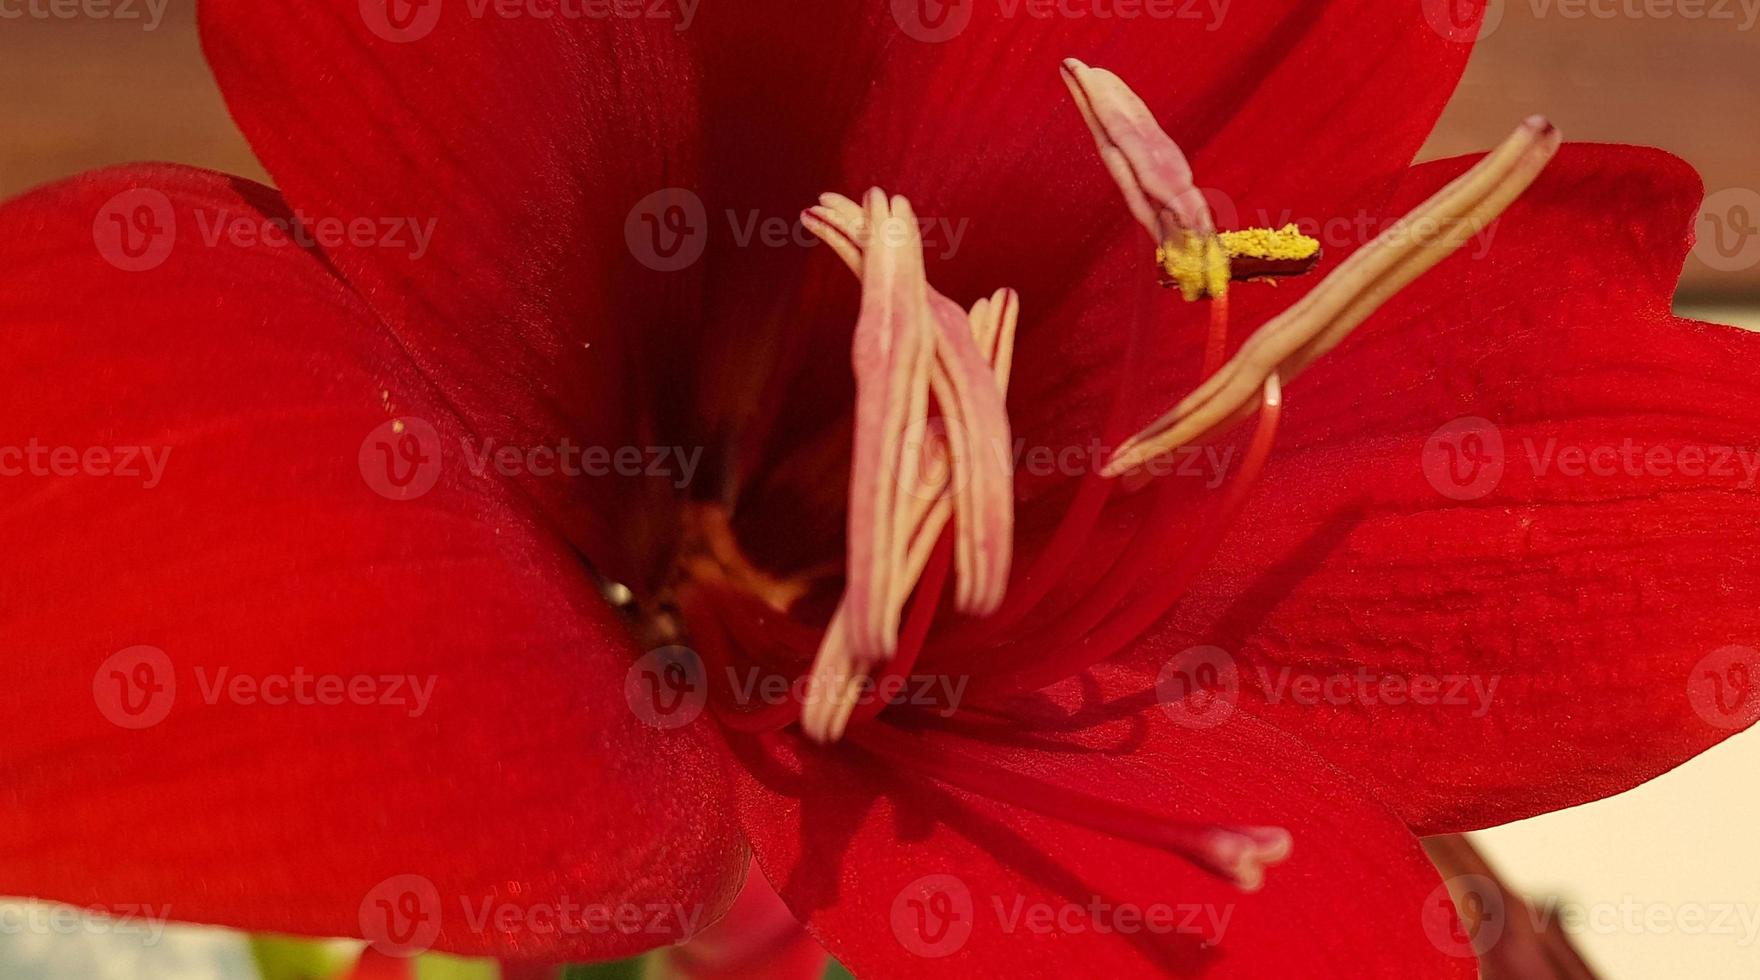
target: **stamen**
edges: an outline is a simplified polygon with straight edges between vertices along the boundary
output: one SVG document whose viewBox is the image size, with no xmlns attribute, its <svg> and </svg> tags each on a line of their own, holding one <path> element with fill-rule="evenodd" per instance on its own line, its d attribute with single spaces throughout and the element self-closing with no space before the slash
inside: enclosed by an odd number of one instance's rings
<svg viewBox="0 0 1760 980">
<path fill-rule="evenodd" d="M 1167 136 L 1141 99 L 1114 72 L 1092 68 L 1071 57 L 1062 63 L 1062 75 L 1094 138 L 1100 155 L 1120 188 L 1132 213 L 1158 244 L 1174 241 L 1180 231 L 1205 236 L 1215 234 L 1208 203 L 1195 185 L 1190 164 L 1177 145 Z"/>
<path fill-rule="evenodd" d="M 921 442 L 910 437 L 926 424 L 933 328 L 917 223 L 907 200 L 872 190 L 867 197 L 868 220 L 883 231 L 881 242 L 865 254 L 862 308 L 852 347 L 852 362 L 858 385 L 848 523 L 847 638 L 853 657 L 866 664 L 889 657 L 895 647 L 899 612 L 889 600 L 899 591 L 894 578 L 904 565 L 906 539 L 899 526 L 901 486 L 896 476 L 904 471 L 906 453 Z"/>
<path fill-rule="evenodd" d="M 1012 290 L 999 290 L 990 301 L 980 301 L 970 315 L 931 287 L 927 289 L 936 329 L 931 389 L 946 420 L 951 472 L 946 479 L 919 469 L 899 476 L 914 495 L 936 500 L 952 488 L 957 536 L 955 607 L 969 615 L 989 615 L 1002 602 L 1012 560 L 1013 530 L 1011 436 L 1004 400 L 1011 366 L 1019 300 Z M 873 233 L 861 209 L 842 195 L 824 194 L 819 205 L 802 213 L 803 223 L 834 250 L 859 276 Z"/>
<path fill-rule="evenodd" d="M 1265 826 L 1226 826 L 1167 819 L 1152 811 L 1056 784 L 1028 772 L 1004 769 L 953 747 L 954 738 L 942 732 L 929 739 L 890 726 L 869 726 L 852 733 L 851 741 L 887 763 L 919 772 L 961 790 L 1025 809 L 1057 820 L 1174 853 L 1247 892 L 1262 887 L 1265 867 L 1284 861 L 1292 851 L 1293 841 L 1287 829 Z"/>
<path fill-rule="evenodd" d="M 1538 115 L 1528 120 L 1482 161 L 1351 256 L 1310 293 L 1254 334 L 1226 365 L 1168 413 L 1121 446 L 1102 470 L 1108 477 L 1124 473 L 1150 459 L 1183 446 L 1228 423 L 1250 408 L 1266 379 L 1276 372 L 1286 384 L 1311 362 L 1335 346 L 1399 290 L 1460 247 L 1506 209 L 1533 181 L 1560 145 L 1558 130 Z"/>
<path fill-rule="evenodd" d="M 1195 524 L 1199 534 L 1176 551 L 1172 569 L 1163 562 L 1168 552 L 1152 537 L 1140 537 L 1077 608 L 1067 611 L 1055 629 L 1033 647 L 1021 650 L 1016 659 L 1033 667 L 1008 675 L 991 684 L 973 683 L 973 697 L 1037 690 L 1108 659 L 1160 619 L 1178 601 L 1207 566 L 1240 513 L 1269 456 L 1281 417 L 1282 393 L 1276 374 L 1263 387 L 1258 425 L 1229 486 L 1204 519 Z M 1181 498 L 1169 487 L 1150 523 L 1172 522 L 1173 514 L 1165 513 L 1162 505 L 1177 505 Z M 1131 599 L 1128 592 L 1140 586 L 1144 589 Z"/>
<path fill-rule="evenodd" d="M 915 589 L 919 607 L 932 609 L 939 600 L 939 578 L 927 602 L 918 583 L 949 520 L 955 525 L 956 607 L 969 614 L 985 615 L 1000 605 L 1008 582 L 1013 543 L 1013 480 L 1004 392 L 1011 365 L 1019 302 L 1012 291 L 1002 289 L 967 312 L 929 287 L 922 272 L 921 241 L 907 201 L 896 197 L 887 213 L 884 195 L 871 190 L 866 211 L 840 195 L 824 194 L 819 205 L 803 213 L 803 221 L 863 278 L 863 318 L 857 329 L 858 421 L 851 494 L 849 574 L 844 595 L 820 645 L 809 682 L 814 695 L 802 713 L 802 730 L 818 741 L 836 740 L 849 722 L 871 667 L 898 652 L 900 614 Z M 862 368 L 873 293 L 889 284 L 874 277 L 881 256 L 904 248 L 912 253 L 910 291 L 922 294 L 928 315 L 923 386 L 908 393 L 923 405 L 905 420 L 917 441 L 881 442 L 880 458 L 891 461 L 892 488 L 871 486 L 873 450 L 871 384 L 879 372 Z M 927 395 L 931 392 L 948 426 L 945 432 L 927 430 Z M 883 536 L 861 537 L 858 523 L 880 518 L 885 506 Z M 890 564 L 859 578 L 858 560 L 870 562 L 879 554 Z M 859 537 L 875 549 L 859 559 L 854 546 Z M 874 500 L 874 506 L 858 514 L 856 500 Z M 878 551 L 881 537 L 892 549 Z"/>
</svg>

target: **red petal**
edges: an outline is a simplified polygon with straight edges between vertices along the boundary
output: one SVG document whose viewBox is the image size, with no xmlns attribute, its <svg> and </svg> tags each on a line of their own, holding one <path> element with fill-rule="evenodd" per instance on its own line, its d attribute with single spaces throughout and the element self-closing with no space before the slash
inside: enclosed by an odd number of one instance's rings
<svg viewBox="0 0 1760 980">
<path fill-rule="evenodd" d="M 364 950 L 344 980 L 417 980 L 415 961 L 410 958 L 391 956 L 371 947 Z"/>
<path fill-rule="evenodd" d="M 819 980 L 824 974 L 829 955 L 798 922 L 760 870 L 752 868 L 740 896 L 725 917 L 686 944 L 665 951 L 665 974 L 681 980 Z"/>
<path fill-rule="evenodd" d="M 1151 669 L 1192 641 L 1221 645 L 1239 658 L 1243 707 L 1303 738 L 1390 803 L 1422 834 L 1492 825 L 1614 794 L 1674 767 L 1760 716 L 1760 695 L 1744 683 L 1760 673 L 1760 571 L 1749 558 L 1760 532 L 1760 501 L 1738 455 L 1713 472 L 1719 449 L 1742 448 L 1757 467 L 1750 406 L 1760 397 L 1760 336 L 1676 319 L 1667 312 L 1701 187 L 1689 167 L 1654 150 L 1572 145 L 1497 225 L 1488 257 L 1469 247 L 1430 274 L 1288 389 L 1281 446 L 1220 562 L 1162 634 L 1137 655 Z M 1427 693 L 1428 706 L 1343 693 L 1302 705 L 1283 682 L 1290 673 L 1481 685 Z M 1410 203 L 1464 168 L 1455 160 L 1415 169 L 1400 196 Z M 1602 452 L 1603 475 L 1566 470 L 1568 447 Z M 1449 471 L 1450 451 L 1472 453 L 1485 465 Z M 1633 472 L 1614 456 L 1629 442 L 1636 448 Z"/>
<path fill-rule="evenodd" d="M 200 8 L 205 49 L 234 115 L 277 184 L 300 213 L 335 230 L 360 220 L 374 224 L 365 239 L 326 242 L 325 253 L 442 386 L 478 435 L 516 446 L 644 446 L 664 436 L 641 424 L 668 389 L 639 365 L 668 323 L 689 321 L 689 273 L 669 278 L 638 266 L 624 237 L 643 229 L 631 206 L 668 184 L 694 185 L 695 145 L 692 69 L 674 25 L 645 18 L 606 18 L 588 28 L 562 17 L 502 16 L 504 5 L 393 0 L 331 0 L 293 5 L 213 0 Z M 667 479 L 530 477 L 527 488 L 598 563 L 627 581 L 641 577 L 644 557 L 662 551 L 633 541 L 667 532 L 655 505 L 672 497 L 674 472 Z M 414 18 L 403 31 L 393 26 L 386 11 Z M 416 243 L 410 222 L 432 235 L 424 249 Z"/>
<path fill-rule="evenodd" d="M 372 938 L 401 951 L 422 947 L 563 961 L 634 953 L 674 937 L 636 931 L 545 931 L 545 912 L 563 903 L 680 903 L 710 921 L 735 888 L 745 851 L 726 807 L 720 753 L 698 727 L 664 733 L 642 723 L 624 700 L 625 679 L 638 653 L 578 560 L 496 478 L 472 476 L 456 448 L 465 430 L 356 295 L 301 249 L 203 236 L 224 215 L 258 230 L 280 207 L 272 192 L 212 174 L 160 167 L 107 171 L 43 190 L 0 210 L 1 415 L 22 445 L 78 450 L 80 459 L 0 457 L 18 474 L 0 481 L 8 558 L 0 567 L 0 619 L 15 657 L 1 695 L 0 777 L 10 808 L 0 827 L 0 891 L 85 904 L 141 903 L 177 918 L 263 931 Z M 395 416 L 420 454 L 394 486 L 376 447 L 405 445 L 386 431 Z M 133 446 L 160 450 L 163 470 L 87 455 L 88 448 Z M 388 934 L 382 900 L 400 912 L 412 900 L 414 932 Z"/>
<path fill-rule="evenodd" d="M 1472 959 L 1451 959 L 1425 938 L 1420 912 L 1442 885 L 1413 838 L 1392 816 L 1297 742 L 1245 716 L 1206 732 L 1180 727 L 1147 698 L 1124 696 L 1091 703 L 1071 716 L 1073 689 L 1066 688 L 1057 706 L 1016 705 L 1019 734 L 988 741 L 959 738 L 962 750 L 987 761 L 1156 810 L 1168 819 L 1282 825 L 1295 835 L 1294 857 L 1270 870 L 1263 891 L 1246 894 L 1168 854 L 953 790 L 897 766 L 876 763 L 850 743 L 819 750 L 790 735 L 735 746 L 751 770 L 741 792 L 745 825 L 759 859 L 783 896 L 833 954 L 859 975 L 945 977 L 1188 975 L 1209 966 L 1223 976 L 1472 976 Z"/>
</svg>

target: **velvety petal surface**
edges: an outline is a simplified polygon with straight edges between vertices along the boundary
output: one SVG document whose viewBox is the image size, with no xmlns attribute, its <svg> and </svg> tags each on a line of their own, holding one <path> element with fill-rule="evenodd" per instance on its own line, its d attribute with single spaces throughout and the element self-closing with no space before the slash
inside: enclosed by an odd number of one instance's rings
<svg viewBox="0 0 1760 980">
<path fill-rule="evenodd" d="M 669 333 L 694 320 L 695 272 L 688 266 L 702 221 L 672 198 L 650 196 L 670 186 L 695 186 L 698 168 L 694 68 L 676 24 L 646 17 L 535 16 L 527 4 L 338 0 L 292 5 L 203 0 L 200 20 L 205 50 L 234 116 L 287 199 L 314 223 L 348 232 L 324 246 L 328 256 L 433 378 L 479 438 L 522 449 L 571 444 L 615 450 L 671 444 L 655 414 L 682 403 L 670 384 L 650 370 Z M 544 513 L 610 573 L 631 582 L 646 577 L 670 527 L 665 508 L 688 475 L 680 465 L 650 476 L 645 455 L 633 474 L 614 480 L 581 480 L 518 466 L 520 483 L 543 504 Z"/>
<path fill-rule="evenodd" d="M 1526 197 L 1468 248 L 1416 284 L 1288 388 L 1278 451 L 1213 571 L 1137 656 L 1146 675 L 1193 642 L 1220 645 L 1238 661 L 1241 707 L 1298 736 L 1366 783 L 1423 834 L 1485 826 L 1600 798 L 1658 775 L 1754 721 L 1760 702 L 1748 681 L 1760 667 L 1760 571 L 1753 558 L 1760 530 L 1753 406 L 1760 387 L 1760 337 L 1734 328 L 1679 320 L 1668 312 L 1701 188 L 1689 166 L 1660 152 L 1627 147 L 1567 146 Z M 1463 169 L 1459 159 L 1415 168 L 1390 211 L 1397 213 Z"/>
<path fill-rule="evenodd" d="M 0 455 L 0 516 L 9 555 L 0 568 L 0 632 L 10 653 L 0 741 L 0 891 L 90 905 L 162 909 L 172 918 L 264 931 L 367 938 L 398 953 L 423 948 L 564 962 L 635 953 L 712 920 L 736 890 L 746 853 L 726 801 L 722 756 L 699 726 L 662 732 L 635 714 L 624 688 L 639 654 L 577 558 L 500 478 L 470 471 L 463 427 L 401 346 L 318 258 L 277 235 L 287 217 L 274 193 L 217 175 L 163 166 L 99 172 L 39 191 L 0 208 L 0 356 L 12 372 L 0 398 L 8 435 Z M 632 929 L 584 918 L 586 908 L 683 908 Z"/>
<path fill-rule="evenodd" d="M 1087 685 L 1011 706 L 1011 733 L 977 739 L 940 733 L 929 737 L 980 761 L 1145 808 L 1163 819 L 1282 825 L 1294 833 L 1294 857 L 1269 870 L 1264 890 L 1246 894 L 1169 854 L 950 788 L 898 764 L 880 762 L 850 743 L 814 750 L 793 735 L 735 744 L 748 769 L 741 791 L 742 817 L 758 858 L 791 906 L 833 954 L 859 976 L 987 977 L 1042 976 L 1472 976 L 1473 964 L 1444 954 L 1423 931 L 1423 910 L 1441 894 L 1439 880 L 1411 836 L 1391 813 L 1294 740 L 1244 715 L 1207 730 L 1181 726 L 1139 691 Z"/>
</svg>

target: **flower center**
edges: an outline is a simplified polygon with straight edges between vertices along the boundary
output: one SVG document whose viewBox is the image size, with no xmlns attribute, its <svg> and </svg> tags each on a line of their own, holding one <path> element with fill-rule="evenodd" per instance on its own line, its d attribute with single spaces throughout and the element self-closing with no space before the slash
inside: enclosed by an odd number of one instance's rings
<svg viewBox="0 0 1760 980">
<path fill-rule="evenodd" d="M 751 709 L 712 685 L 710 703 L 723 725 L 740 732 L 766 732 L 793 725 L 817 743 L 849 737 L 863 752 L 967 791 L 1171 851 L 1250 889 L 1289 849 L 1289 834 L 1277 828 L 1183 824 L 986 762 L 946 732 L 914 733 L 909 725 L 867 725 L 888 703 L 874 694 L 931 659 L 946 663 L 980 652 L 1008 668 L 973 677 L 968 699 L 1041 689 L 1115 655 L 1164 617 L 1211 560 L 1267 462 L 1283 411 L 1285 387 L 1398 291 L 1479 233 L 1533 181 L 1560 144 L 1556 129 L 1533 116 L 1477 165 L 1350 256 L 1310 291 L 1229 353 L 1229 283 L 1310 271 L 1320 259 L 1319 244 L 1293 227 L 1218 231 L 1183 155 L 1118 77 L 1070 60 L 1063 71 L 1108 170 L 1156 247 L 1157 278 L 1146 277 L 1102 438 L 1118 448 L 1080 483 L 1048 542 L 1024 570 L 1013 570 L 1014 507 L 1011 432 L 1005 407 L 1020 300 L 1012 290 L 1001 289 L 966 310 L 928 285 L 916 218 L 907 200 L 871 189 L 861 203 L 830 193 L 802 217 L 862 281 L 862 301 L 852 347 L 856 400 L 842 595 L 822 629 L 790 615 L 814 582 L 771 577 L 742 557 L 724 511 L 703 506 L 691 512 L 676 594 L 693 639 L 715 677 L 737 663 L 805 681 L 795 696 Z M 1209 302 L 1210 326 L 1199 385 L 1154 422 L 1126 439 L 1136 358 L 1153 315 L 1156 279 L 1190 302 Z M 1184 446 L 1225 437 L 1235 423 L 1257 416 L 1231 480 L 1193 521 L 1189 496 L 1171 479 L 1136 511 L 1138 533 L 1104 546 L 1094 533 L 1112 497 L 1153 483 L 1145 467 Z M 945 594 L 966 620 L 930 635 Z M 1102 571 L 1077 583 L 1069 573 L 1076 565 Z"/>
</svg>

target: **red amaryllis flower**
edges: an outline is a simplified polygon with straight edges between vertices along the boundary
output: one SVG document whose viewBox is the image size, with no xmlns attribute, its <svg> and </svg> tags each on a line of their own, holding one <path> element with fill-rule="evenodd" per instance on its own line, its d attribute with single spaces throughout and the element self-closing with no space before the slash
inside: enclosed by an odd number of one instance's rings
<svg viewBox="0 0 1760 980">
<path fill-rule="evenodd" d="M 205 4 L 204 42 L 232 109 L 281 191 L 169 166 L 105 170 L 33 193 L 0 209 L 0 288 L 9 432 L 3 608 L 11 660 L 0 777 L 13 806 L 0 834 L 3 889 L 85 904 L 168 906 L 174 918 L 547 962 L 628 955 L 701 929 L 732 900 L 752 852 L 800 920 L 857 974 L 1177 973 L 1470 976 L 1473 961 L 1416 835 L 1483 826 L 1599 797 L 1648 779 L 1745 725 L 1755 624 L 1754 497 L 1728 470 L 1754 380 L 1752 336 L 1671 318 L 1667 306 L 1700 188 L 1688 167 L 1651 150 L 1567 146 L 1496 224 L 1396 297 L 1405 262 L 1431 263 L 1435 230 L 1347 265 L 1470 162 L 1407 167 L 1469 53 L 1417 3 L 1239 4 L 1222 17 L 1046 18 L 977 3 L 927 21 L 902 4 L 859 10 L 761 2 L 640 17 L 560 15 L 501 5 Z M 1107 172 L 1059 70 L 1070 56 L 1117 72 L 1233 208 L 1162 243 L 1163 272 L 1195 298 L 1155 290 L 1150 253 Z M 1212 232 L 1305 223 L 1327 253 L 1312 275 L 1227 290 L 1233 324 L 1316 324 L 1247 341 L 1205 390 L 1202 363 L 1229 353 Z M 1223 481 L 1184 477 L 1177 413 L 1117 467 L 1111 450 L 1198 389 Z M 795 248 L 786 226 L 823 192 L 901 194 L 826 199 L 811 220 L 861 269 L 860 291 L 829 249 Z M 1026 450 L 1001 496 L 983 453 L 1003 431 Z M 1196 212 L 1118 167 L 1152 222 Z M 1448 219 L 1477 220 L 1514 183 L 1496 171 Z M 930 681 L 890 706 L 861 695 L 871 678 Z M 1127 135 L 1100 127 L 1105 162 L 1130 161 Z M 774 679 L 809 696 L 748 705 Z M 1279 402 L 1236 436 L 1219 423 Z"/>
</svg>

